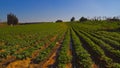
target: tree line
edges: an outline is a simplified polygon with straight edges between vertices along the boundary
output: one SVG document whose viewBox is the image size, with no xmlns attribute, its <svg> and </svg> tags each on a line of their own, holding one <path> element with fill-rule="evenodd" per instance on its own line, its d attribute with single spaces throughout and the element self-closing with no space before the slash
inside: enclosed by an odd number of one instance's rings
<svg viewBox="0 0 120 68">
<path fill-rule="evenodd" d="M 90 19 L 86 17 L 84 17 L 82 16 L 79 20 L 79 22 L 92 21 L 102 21 L 102 20 L 110 22 L 120 21 L 120 16 L 115 16 L 117 17 L 113 16 L 115 17 L 108 17 L 104 16 L 102 17 L 100 16 L 96 17 L 96 16 Z M 69 20 L 72 22 L 76 21 L 75 20 L 75 17 L 73 17 Z M 62 20 L 58 20 L 55 22 L 64 22 Z"/>
<path fill-rule="evenodd" d="M 84 17 L 82 16 L 79 20 L 79 22 L 83 22 L 91 20 L 89 21 L 98 21 L 103 20 L 112 22 L 116 21 L 120 21 L 120 16 L 113 17 L 109 17 L 103 16 L 104 17 L 98 16 L 99 17 L 96 16 L 90 19 L 86 17 Z M 19 21 L 16 15 L 15 15 L 11 13 L 10 13 L 8 14 L 7 15 L 7 24 L 10 25 L 17 25 Z M 75 20 L 75 17 L 73 17 L 69 20 L 72 22 L 76 21 Z M 60 19 L 55 22 L 63 22 L 63 20 L 60 20 Z"/>
</svg>

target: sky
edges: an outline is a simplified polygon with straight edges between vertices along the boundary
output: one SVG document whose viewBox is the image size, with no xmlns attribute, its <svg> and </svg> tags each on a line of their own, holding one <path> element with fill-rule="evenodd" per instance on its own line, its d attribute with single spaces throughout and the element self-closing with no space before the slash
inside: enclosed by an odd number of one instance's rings
<svg viewBox="0 0 120 68">
<path fill-rule="evenodd" d="M 74 16 L 76 19 L 77 21 L 80 17 L 84 16 L 85 17 L 104 16 L 116 16 L 120 15 L 120 0 L 0 0 L 0 21 L 6 21 L 7 15 L 8 13 L 12 13 L 16 15 L 18 18 L 20 22 L 42 22 L 51 21 L 55 21 L 59 19 L 66 21 L 68 21 Z"/>
</svg>

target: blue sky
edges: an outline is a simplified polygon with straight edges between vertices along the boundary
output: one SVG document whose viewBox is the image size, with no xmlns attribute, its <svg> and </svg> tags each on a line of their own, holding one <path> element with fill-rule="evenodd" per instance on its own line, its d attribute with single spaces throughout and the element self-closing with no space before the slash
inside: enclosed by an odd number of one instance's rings
<svg viewBox="0 0 120 68">
<path fill-rule="evenodd" d="M 63 19 L 61 20 L 69 21 L 72 16 L 73 18 L 73 16 L 77 19 L 78 19 L 82 16 L 88 17 L 87 16 L 91 17 L 98 16 L 116 16 L 120 15 L 120 0 L 0 0 L 0 20 L 2 21 L 6 21 L 6 15 L 11 12 L 13 13 L 19 18 L 20 22 L 29 22 L 38 21 L 36 22 L 41 21 L 41 22 L 44 21 L 56 21 L 58 19 Z"/>
</svg>

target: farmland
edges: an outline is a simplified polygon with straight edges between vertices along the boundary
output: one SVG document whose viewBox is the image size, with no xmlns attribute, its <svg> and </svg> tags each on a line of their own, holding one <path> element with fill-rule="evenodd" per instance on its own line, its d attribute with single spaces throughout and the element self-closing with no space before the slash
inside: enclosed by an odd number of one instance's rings
<svg viewBox="0 0 120 68">
<path fill-rule="evenodd" d="M 0 68 L 57 68 L 55 67 L 60 68 L 120 68 L 120 24 L 119 22 L 115 22 L 111 23 L 103 21 L 99 22 L 91 21 L 87 21 L 83 23 L 76 22 L 58 23 L 52 23 L 32 24 L 23 25 L 9 26 L 5 26 L 0 27 Z"/>
</svg>

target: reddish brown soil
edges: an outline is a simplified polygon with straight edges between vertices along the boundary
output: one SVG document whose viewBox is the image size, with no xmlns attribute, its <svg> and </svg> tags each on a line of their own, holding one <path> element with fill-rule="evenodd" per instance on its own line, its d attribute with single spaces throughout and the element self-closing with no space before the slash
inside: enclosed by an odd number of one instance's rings
<svg viewBox="0 0 120 68">
<path fill-rule="evenodd" d="M 64 38 L 64 36 L 58 41 L 60 42 L 56 42 L 56 44 L 54 48 L 53 47 L 53 51 L 47 61 L 46 61 L 41 65 L 39 66 L 43 68 L 48 68 L 52 66 L 53 68 L 55 66 L 56 60 L 58 56 L 59 50 L 61 48 L 61 44 Z M 51 38 L 51 40 L 52 40 L 52 39 Z"/>
<path fill-rule="evenodd" d="M 52 65 L 56 62 L 57 54 L 57 50 L 59 49 L 60 45 L 57 41 L 55 49 L 53 53 L 49 58 L 42 66 L 43 68 L 47 68 Z"/>
<path fill-rule="evenodd" d="M 66 64 L 66 67 L 64 68 L 72 68 L 72 64 L 70 63 Z"/>
<path fill-rule="evenodd" d="M 15 60 L 15 57 L 13 56 L 7 56 L 7 58 L 2 59 L 2 62 L 0 62 L 0 68 L 4 68 L 11 62 Z"/>
<path fill-rule="evenodd" d="M 67 66 L 64 68 L 72 68 L 72 63 L 69 63 L 65 65 Z M 71 53 L 70 45 L 67 46 L 69 47 L 68 54 L 70 56 L 72 56 L 72 51 Z M 70 61 L 72 62 L 72 60 Z"/>
<path fill-rule="evenodd" d="M 0 51 L 1 52 L 5 52 L 5 50 L 3 49 L 1 50 Z"/>
<path fill-rule="evenodd" d="M 31 58 L 28 58 L 24 60 L 18 60 L 14 62 L 9 64 L 7 67 L 8 68 L 28 68 L 29 67 L 30 59 Z"/>
<path fill-rule="evenodd" d="M 92 68 L 100 68 L 95 64 L 94 65 L 93 63 Z"/>
</svg>

